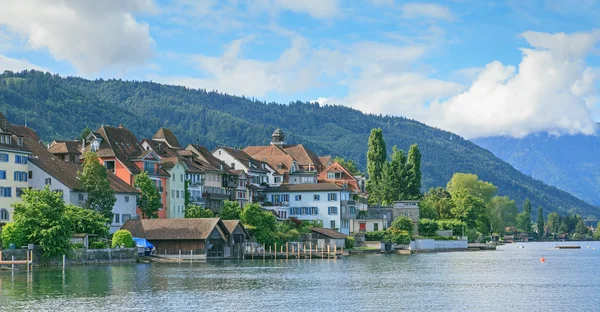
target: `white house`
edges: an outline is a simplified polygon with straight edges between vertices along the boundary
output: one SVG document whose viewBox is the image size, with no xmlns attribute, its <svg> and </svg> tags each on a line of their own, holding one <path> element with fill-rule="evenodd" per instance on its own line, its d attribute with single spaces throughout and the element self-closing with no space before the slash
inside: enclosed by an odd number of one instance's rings
<svg viewBox="0 0 600 312">
<path fill-rule="evenodd" d="M 254 159 L 242 150 L 225 147 L 219 147 L 212 152 L 213 155 L 229 166 L 231 170 L 243 170 L 247 176 L 248 182 L 258 186 L 264 183 L 274 186 L 281 184 L 281 177 L 277 182 L 273 174 L 280 176 L 265 162 L 259 161 Z"/>
<path fill-rule="evenodd" d="M 338 185 L 334 183 L 316 183 L 312 184 L 284 184 L 276 188 L 271 188 L 264 191 L 268 202 L 272 203 L 272 206 L 266 205 L 263 208 L 275 211 L 280 219 L 286 219 L 292 217 L 298 218 L 300 220 L 322 220 L 324 228 L 331 228 L 338 229 L 343 233 L 349 234 L 350 224 L 349 220 L 354 218 L 356 211 L 354 203 L 350 198 L 351 190 Z"/>
</svg>

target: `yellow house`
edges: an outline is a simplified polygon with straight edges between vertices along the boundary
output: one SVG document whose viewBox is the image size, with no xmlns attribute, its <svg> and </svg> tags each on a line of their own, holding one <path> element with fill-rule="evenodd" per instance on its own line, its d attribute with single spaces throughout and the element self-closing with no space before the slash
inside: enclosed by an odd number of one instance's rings
<svg viewBox="0 0 600 312">
<path fill-rule="evenodd" d="M 16 127 L 11 125 L 0 112 L 0 223 L 6 223 L 13 220 L 13 204 L 21 201 L 21 197 L 22 191 L 28 187 L 28 158 L 30 153 L 24 146 L 24 141 L 23 136 L 17 134 Z"/>
</svg>

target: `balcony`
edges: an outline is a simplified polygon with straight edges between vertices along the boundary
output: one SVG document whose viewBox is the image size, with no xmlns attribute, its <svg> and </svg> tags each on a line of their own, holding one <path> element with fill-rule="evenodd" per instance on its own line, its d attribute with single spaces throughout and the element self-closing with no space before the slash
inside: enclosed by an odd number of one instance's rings
<svg viewBox="0 0 600 312">
<path fill-rule="evenodd" d="M 253 196 L 252 199 L 253 202 L 264 202 L 266 200 L 266 196 L 262 195 L 263 196 Z"/>
<path fill-rule="evenodd" d="M 228 190 L 224 189 L 225 188 L 211 187 L 205 187 L 203 190 L 202 197 L 206 199 L 225 200 L 230 198 L 230 194 L 229 194 Z"/>
</svg>

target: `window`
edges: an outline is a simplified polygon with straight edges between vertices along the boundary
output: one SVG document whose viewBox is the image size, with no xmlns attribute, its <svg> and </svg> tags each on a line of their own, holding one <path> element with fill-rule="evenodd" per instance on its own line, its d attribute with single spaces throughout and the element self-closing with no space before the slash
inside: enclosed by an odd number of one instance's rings
<svg viewBox="0 0 600 312">
<path fill-rule="evenodd" d="M 5 153 L 0 153 L 0 162 L 8 162 L 9 160 L 9 154 Z"/>
<path fill-rule="evenodd" d="M 282 201 L 285 202 L 289 202 L 289 194 L 282 194 Z"/>
<path fill-rule="evenodd" d="M 234 171 L 235 167 L 235 163 L 231 163 L 231 169 L 233 169 Z"/>
<path fill-rule="evenodd" d="M 329 179 L 335 179 L 335 173 L 331 172 L 328 172 L 327 177 Z"/>
<path fill-rule="evenodd" d="M 184 175 L 182 174 L 180 174 L 180 182 L 184 182 Z"/>
<path fill-rule="evenodd" d="M 331 228 L 335 228 L 336 226 L 335 220 L 331 220 L 330 222 L 330 226 Z"/>
<path fill-rule="evenodd" d="M 0 220 L 9 220 L 9 213 L 7 209 L 2 208 L 1 210 L 0 208 Z"/>
<path fill-rule="evenodd" d="M 0 170 L 0 179 L 2 180 L 6 180 L 6 170 Z"/>
<path fill-rule="evenodd" d="M 307 215 L 308 213 L 308 208 L 310 207 L 301 207 L 302 209 L 302 213 L 300 214 L 304 215 Z"/>
<path fill-rule="evenodd" d="M 27 164 L 27 157 L 25 156 L 19 155 L 15 155 L 15 163 L 18 164 Z"/>
<path fill-rule="evenodd" d="M 131 214 L 122 214 L 121 217 L 121 221 L 124 223 L 128 220 L 132 219 L 131 218 Z"/>
<path fill-rule="evenodd" d="M 171 190 L 171 198 L 175 198 L 175 190 Z"/>
<path fill-rule="evenodd" d="M 178 190 L 176 190 L 176 198 L 179 199 L 180 197 L 180 191 Z"/>
<path fill-rule="evenodd" d="M 281 177 L 274 177 L 274 183 L 281 183 Z"/>
<path fill-rule="evenodd" d="M 28 173 L 23 171 L 15 171 L 14 174 L 14 181 L 28 182 L 27 181 Z"/>
<path fill-rule="evenodd" d="M 125 202 L 128 203 L 129 201 L 129 196 L 125 196 Z"/>
<path fill-rule="evenodd" d="M 51 178 L 46 178 L 45 181 L 45 185 L 50 185 L 51 183 Z"/>
<path fill-rule="evenodd" d="M 273 204 L 277 204 L 280 203 L 280 195 L 278 194 L 274 194 L 270 197 L 272 198 L 272 202 Z"/>
<path fill-rule="evenodd" d="M 94 140 L 91 144 L 91 150 L 95 152 L 98 151 L 100 143 L 99 144 L 98 140 Z"/>
<path fill-rule="evenodd" d="M 115 214 L 114 217 L 114 223 L 119 224 L 120 222 L 120 216 L 119 214 Z"/>
<path fill-rule="evenodd" d="M 302 196 L 300 195 L 295 195 L 295 201 L 301 201 L 302 200 Z"/>
<path fill-rule="evenodd" d="M 174 182 L 176 180 L 176 176 L 174 175 L 172 175 L 172 181 Z"/>
<path fill-rule="evenodd" d="M 310 207 L 310 214 L 313 215 L 318 215 L 318 207 Z"/>
<path fill-rule="evenodd" d="M 279 217 L 282 219 L 287 219 L 287 212 L 285 211 L 279 211 Z"/>
<path fill-rule="evenodd" d="M 79 201 L 83 201 L 84 199 L 84 195 L 80 193 L 79 195 L 78 193 L 78 199 Z"/>
<path fill-rule="evenodd" d="M 337 207 L 333 206 L 329 207 L 328 208 L 328 214 L 331 215 L 337 215 L 338 211 L 337 213 Z"/>
<path fill-rule="evenodd" d="M 336 201 L 337 199 L 337 194 L 335 193 L 328 193 L 328 201 Z"/>
<path fill-rule="evenodd" d="M 373 227 L 373 231 L 378 231 L 378 223 L 374 223 Z"/>
<path fill-rule="evenodd" d="M 29 171 L 28 174 L 28 179 L 32 179 L 33 178 L 32 175 L 32 171 Z"/>
<path fill-rule="evenodd" d="M 16 188 L 16 195 L 17 197 L 21 197 L 24 192 L 24 190 L 27 188 Z"/>
<path fill-rule="evenodd" d="M 302 212 L 302 208 L 300 207 L 294 207 L 290 208 L 290 214 L 293 215 L 300 215 Z"/>
<path fill-rule="evenodd" d="M 320 199 L 320 195 L 316 194 L 313 196 L 313 200 L 315 201 L 319 201 Z"/>
<path fill-rule="evenodd" d="M 17 144 L 20 146 L 24 145 L 23 144 L 23 138 L 19 137 L 17 140 Z"/>
<path fill-rule="evenodd" d="M 154 164 L 150 162 L 144 162 L 144 171 L 148 172 L 149 173 L 154 173 Z"/>
<path fill-rule="evenodd" d="M 0 187 L 0 197 L 12 197 L 12 188 L 10 187 Z"/>
</svg>

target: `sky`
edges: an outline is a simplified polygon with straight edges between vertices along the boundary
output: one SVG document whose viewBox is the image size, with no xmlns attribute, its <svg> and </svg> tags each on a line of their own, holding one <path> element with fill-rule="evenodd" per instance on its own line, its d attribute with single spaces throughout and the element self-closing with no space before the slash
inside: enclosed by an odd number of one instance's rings
<svg viewBox="0 0 600 312">
<path fill-rule="evenodd" d="M 85 1 L 81 0 L 0 0 L 0 70 L 38 69 L 66 76 L 144 80 L 211 90 L 285 104 L 297 100 L 349 106 L 367 113 L 403 116 L 471 138 L 503 135 L 517 137 L 543 132 L 555 134 L 595 133 L 600 116 L 600 0 L 493 1 L 459 0 L 420 2 L 393 0 L 177 0 L 170 1 L 134 0 Z"/>
</svg>

